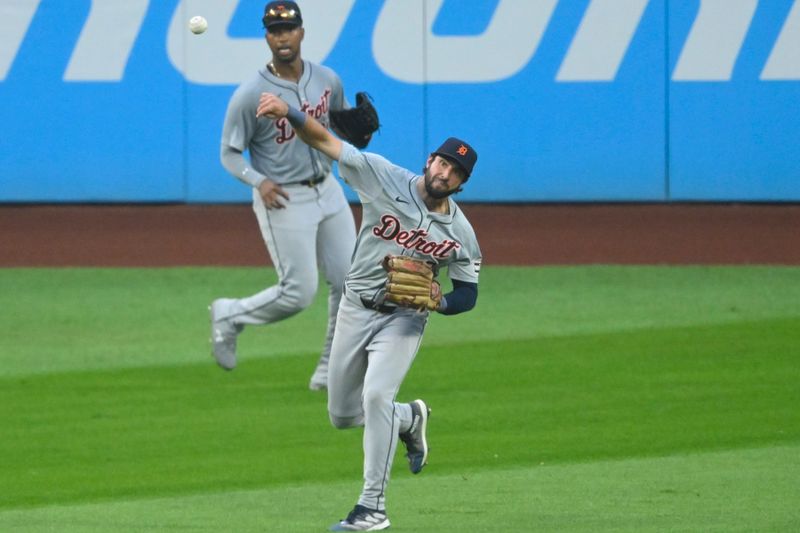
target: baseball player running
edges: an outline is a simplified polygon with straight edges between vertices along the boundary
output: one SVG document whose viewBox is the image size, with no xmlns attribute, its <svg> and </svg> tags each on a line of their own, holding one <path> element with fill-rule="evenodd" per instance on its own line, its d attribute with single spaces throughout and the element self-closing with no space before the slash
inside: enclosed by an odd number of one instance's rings
<svg viewBox="0 0 800 533">
<path fill-rule="evenodd" d="M 329 314 L 327 335 L 321 356 L 309 384 L 312 390 L 324 389 L 327 384 L 328 358 L 344 279 L 349 267 L 356 236 L 354 219 L 341 187 L 331 173 L 331 158 L 296 140 L 295 133 L 286 119 L 274 121 L 255 117 L 259 96 L 264 90 L 277 94 L 297 108 L 315 117 L 324 125 L 328 124 L 330 114 L 349 107 L 344 96 L 341 81 L 332 69 L 302 60 L 300 51 L 304 33 L 301 12 L 297 4 L 291 1 L 273 1 L 266 4 L 263 19 L 267 42 L 273 58 L 249 80 L 238 87 L 229 101 L 221 139 L 221 162 L 226 170 L 253 189 L 253 207 L 262 235 L 279 278 L 279 283 L 244 299 L 222 298 L 214 300 L 210 307 L 213 356 L 223 369 L 232 370 L 237 364 L 236 349 L 237 337 L 246 325 L 270 324 L 294 315 L 312 303 L 318 284 L 318 264 L 322 269 L 329 288 Z M 249 151 L 249 163 L 243 156 L 245 150 Z"/>
<path fill-rule="evenodd" d="M 447 139 L 427 160 L 423 177 L 396 165 L 376 154 L 364 153 L 331 135 L 321 124 L 273 94 L 262 94 L 257 114 L 277 120 L 288 120 L 303 141 L 338 162 L 340 175 L 357 191 L 363 205 L 363 220 L 339 311 L 329 364 L 328 407 L 330 420 L 337 429 L 364 426 L 364 485 L 357 503 L 348 516 L 332 526 L 331 531 L 369 531 L 387 529 L 390 524 L 386 510 L 386 491 L 397 441 L 403 441 L 412 473 L 419 473 L 427 462 L 428 448 L 426 433 L 430 411 L 423 399 L 403 404 L 394 400 L 418 350 L 430 310 L 449 315 L 471 310 L 476 303 L 481 254 L 473 229 L 450 195 L 461 190 L 471 173 L 478 156 L 469 144 L 454 138 Z M 454 291 L 442 296 L 434 277 L 440 268 L 446 266 Z"/>
</svg>

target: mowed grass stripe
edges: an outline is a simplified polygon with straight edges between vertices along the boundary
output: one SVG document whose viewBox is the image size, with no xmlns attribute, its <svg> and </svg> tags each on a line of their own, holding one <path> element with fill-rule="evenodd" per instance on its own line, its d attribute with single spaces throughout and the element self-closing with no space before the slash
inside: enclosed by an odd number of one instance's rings
<svg viewBox="0 0 800 533">
<path fill-rule="evenodd" d="M 472 343 L 423 348 L 400 394 L 401 401 L 423 396 L 434 409 L 431 424 L 432 462 L 425 475 L 434 476 L 597 459 L 669 455 L 678 453 L 800 442 L 800 367 L 796 350 L 800 319 L 785 319 L 687 328 L 669 328 L 503 342 Z M 361 474 L 360 431 L 335 431 L 326 420 L 325 396 L 306 390 L 307 362 L 295 356 L 252 360 L 232 373 L 223 373 L 210 361 L 191 365 L 81 372 L 7 378 L 0 381 L 0 417 L 4 422 L 0 453 L 5 464 L 0 482 L 0 508 L 164 496 L 342 480 L 358 480 Z M 395 478 L 410 477 L 399 455 Z"/>
<path fill-rule="evenodd" d="M 0 376 L 18 376 L 72 370 L 106 369 L 195 363 L 207 356 L 209 334 L 207 305 L 218 296 L 247 296 L 276 282 L 272 268 L 177 268 L 173 269 L 0 269 Z M 650 267 L 588 266 L 584 267 L 486 267 L 482 270 L 478 305 L 474 311 L 455 317 L 433 316 L 424 340 L 426 346 L 446 346 L 452 343 L 521 340 L 558 335 L 565 336 L 658 327 L 729 323 L 750 320 L 800 317 L 800 267 Z M 325 284 L 321 279 L 319 292 L 311 307 L 290 319 L 267 327 L 248 327 L 240 338 L 240 353 L 243 360 L 293 354 L 306 356 L 309 376 L 325 335 L 327 307 Z"/>
<path fill-rule="evenodd" d="M 395 530 L 421 532 L 562 531 L 566 532 L 757 531 L 793 531 L 800 527 L 800 446 L 777 446 L 686 455 L 551 465 L 431 476 L 404 477 L 394 481 L 389 502 L 389 515 Z M 98 533 L 109 531 L 262 531 L 279 532 L 322 531 L 348 510 L 358 486 L 358 480 L 347 482 L 309 482 L 304 484 L 247 491 L 212 492 L 196 495 L 132 500 L 123 498 L 99 503 L 54 506 L 0 512 L 0 531 L 46 531 Z"/>
</svg>

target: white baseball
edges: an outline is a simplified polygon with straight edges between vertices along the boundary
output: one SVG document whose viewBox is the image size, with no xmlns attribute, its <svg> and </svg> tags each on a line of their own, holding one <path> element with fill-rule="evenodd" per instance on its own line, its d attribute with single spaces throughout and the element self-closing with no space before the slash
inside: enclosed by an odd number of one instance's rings
<svg viewBox="0 0 800 533">
<path fill-rule="evenodd" d="M 201 34 L 207 30 L 208 24 L 206 19 L 202 16 L 193 16 L 189 21 L 189 27 L 191 31 L 195 34 Z"/>
</svg>

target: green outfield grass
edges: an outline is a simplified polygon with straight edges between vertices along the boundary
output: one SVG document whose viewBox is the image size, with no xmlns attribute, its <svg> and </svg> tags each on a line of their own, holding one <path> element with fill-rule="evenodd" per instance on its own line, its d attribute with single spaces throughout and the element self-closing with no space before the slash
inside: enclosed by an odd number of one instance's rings
<svg viewBox="0 0 800 533">
<path fill-rule="evenodd" d="M 398 453 L 387 502 L 394 531 L 800 531 L 800 268 L 744 267 L 599 267 L 484 268 L 477 310 L 459 317 L 434 317 L 399 399 L 425 398 L 433 409 L 430 428 L 431 463 L 420 476 L 411 476 Z M 321 294 L 309 310 L 275 326 L 247 329 L 240 339 L 240 368 L 228 374 L 218 369 L 209 355 L 207 304 L 216 296 L 243 296 L 275 281 L 269 268 L 181 268 L 177 269 L 0 269 L 0 531 L 322 531 L 352 508 L 361 486 L 361 431 L 337 431 L 328 424 L 324 395 L 306 390 L 324 334 L 325 302 Z"/>
</svg>

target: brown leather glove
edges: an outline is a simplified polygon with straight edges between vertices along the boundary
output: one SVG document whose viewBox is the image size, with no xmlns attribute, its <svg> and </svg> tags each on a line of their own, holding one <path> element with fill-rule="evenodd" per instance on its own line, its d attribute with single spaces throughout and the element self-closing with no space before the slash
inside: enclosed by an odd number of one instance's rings
<svg viewBox="0 0 800 533">
<path fill-rule="evenodd" d="M 384 259 L 382 265 L 388 274 L 387 278 L 385 300 L 403 307 L 434 311 L 439 307 L 442 296 L 440 285 L 434 278 L 434 271 L 430 263 L 423 260 L 404 256 L 397 256 L 387 255 Z"/>
</svg>

